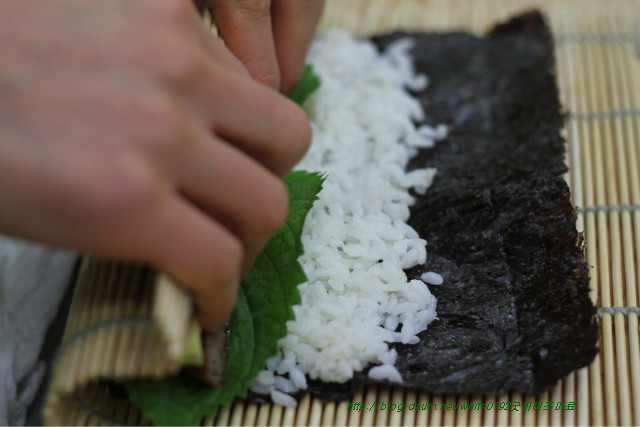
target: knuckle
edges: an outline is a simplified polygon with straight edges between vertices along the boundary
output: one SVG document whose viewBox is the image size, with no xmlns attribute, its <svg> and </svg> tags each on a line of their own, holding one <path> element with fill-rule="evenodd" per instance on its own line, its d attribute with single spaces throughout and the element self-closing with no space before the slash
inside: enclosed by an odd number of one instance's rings
<svg viewBox="0 0 640 427">
<path fill-rule="evenodd" d="M 270 11 L 271 0 L 238 0 L 235 2 L 237 8 L 246 12 L 264 15 L 268 15 Z"/>
<path fill-rule="evenodd" d="M 158 2 L 154 2 L 154 6 L 153 9 L 163 18 L 167 21 L 179 24 L 186 23 L 192 21 L 195 10 L 189 1 L 181 0 L 165 0 Z"/>
<path fill-rule="evenodd" d="M 129 153 L 124 153 L 120 155 L 110 156 L 109 161 L 103 162 L 103 166 L 92 171 L 93 175 L 91 182 L 86 184 L 91 197 L 86 198 L 81 204 L 76 204 L 79 210 L 78 214 L 85 218 L 91 218 L 92 223 L 110 225 L 120 228 L 124 225 L 144 222 L 144 217 L 154 210 L 161 198 L 164 192 L 161 181 L 153 171 L 137 158 Z"/>
<path fill-rule="evenodd" d="M 146 213 L 156 205 L 163 191 L 160 181 L 151 169 L 142 162 L 125 159 L 120 163 L 120 167 L 116 168 L 108 179 L 108 188 L 106 192 L 105 200 L 113 206 L 126 212 L 139 213 Z"/>
<path fill-rule="evenodd" d="M 232 310 L 240 280 L 240 273 L 244 255 L 244 250 L 240 240 L 230 233 L 218 234 L 213 242 L 211 262 L 207 263 L 202 275 L 198 275 L 198 280 L 194 280 L 191 284 L 190 289 L 199 308 L 202 322 L 211 327 L 224 321 Z"/>
<path fill-rule="evenodd" d="M 241 241 L 233 235 L 229 235 L 224 244 L 222 259 L 223 270 L 226 270 L 227 279 L 232 280 L 237 278 L 240 264 L 241 265 L 244 258 L 244 249 Z"/>
<path fill-rule="evenodd" d="M 156 102 L 149 102 L 142 108 L 138 111 L 140 126 L 137 133 L 132 136 L 132 144 L 134 149 L 139 151 L 145 155 L 151 155 L 158 159 L 168 159 L 172 157 L 177 149 L 180 141 L 188 140 L 185 138 L 186 130 L 186 124 L 185 119 L 177 106 L 170 101 L 159 100 Z"/>
<path fill-rule="evenodd" d="M 281 76 L 277 71 L 269 70 L 270 71 L 265 71 L 261 73 L 257 73 L 255 77 L 256 80 L 273 89 L 279 90 L 281 85 Z"/>
<path fill-rule="evenodd" d="M 157 47 L 154 53 L 154 60 L 159 73 L 159 77 L 165 81 L 183 84 L 196 81 L 198 77 L 206 72 L 206 61 L 202 52 L 195 46 L 180 40 L 167 40 L 162 45 Z"/>
<path fill-rule="evenodd" d="M 289 198 L 287 190 L 283 182 L 276 178 L 274 178 L 266 185 L 259 203 L 257 221 L 259 221 L 257 225 L 258 231 L 264 234 L 271 234 L 281 227 L 286 220 L 289 206 Z"/>
<path fill-rule="evenodd" d="M 216 253 L 215 261 L 212 265 L 212 276 L 218 287 L 225 287 L 235 285 L 239 280 L 239 274 L 244 258 L 245 251 L 241 240 L 229 233 L 229 235 L 220 239 L 216 243 L 218 246 L 218 250 Z"/>
<path fill-rule="evenodd" d="M 290 95 L 299 79 L 301 74 L 300 67 L 295 64 L 290 65 L 285 63 L 280 62 L 280 88 L 281 92 L 285 94 Z"/>
<path fill-rule="evenodd" d="M 147 127 L 152 123 L 163 128 L 174 126 L 176 110 L 173 103 L 165 93 L 161 92 L 155 92 L 141 98 L 133 100 L 133 105 L 129 114 L 143 126 Z M 135 94 L 130 96 L 134 98 Z"/>
<path fill-rule="evenodd" d="M 227 8 L 239 12 L 249 18 L 260 20 L 268 18 L 270 16 L 271 0 L 219 0 L 214 2 L 214 13 L 216 8 Z"/>
<path fill-rule="evenodd" d="M 291 112 L 289 120 L 291 132 L 291 142 L 292 164 L 297 163 L 304 155 L 310 146 L 312 137 L 312 131 L 310 122 L 308 117 L 304 110 L 296 106 L 296 108 Z"/>
<path fill-rule="evenodd" d="M 198 310 L 198 316 L 200 321 L 206 329 L 213 329 L 225 321 L 232 312 L 237 295 L 239 283 L 239 272 L 227 266 L 214 271 L 207 281 L 195 289 L 191 289 L 192 294 Z"/>
</svg>

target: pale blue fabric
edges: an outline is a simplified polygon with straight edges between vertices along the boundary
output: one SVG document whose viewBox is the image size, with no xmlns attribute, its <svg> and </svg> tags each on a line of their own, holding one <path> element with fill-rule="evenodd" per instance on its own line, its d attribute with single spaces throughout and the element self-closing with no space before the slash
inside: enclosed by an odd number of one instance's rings
<svg viewBox="0 0 640 427">
<path fill-rule="evenodd" d="M 0 236 L 0 425 L 24 425 L 28 407 L 33 400 L 42 380 L 45 370 L 45 363 L 38 358 L 48 327 L 55 316 L 60 303 L 70 282 L 76 257 L 74 253 L 16 239 Z"/>
</svg>

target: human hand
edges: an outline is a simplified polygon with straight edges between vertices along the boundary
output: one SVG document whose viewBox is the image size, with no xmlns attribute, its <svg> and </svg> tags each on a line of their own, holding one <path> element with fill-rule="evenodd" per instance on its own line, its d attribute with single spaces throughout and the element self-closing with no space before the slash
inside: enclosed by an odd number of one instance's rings
<svg viewBox="0 0 640 427">
<path fill-rule="evenodd" d="M 307 49 L 312 39 L 323 8 L 323 0 L 208 0 L 218 29 L 227 46 L 247 68 L 255 79 L 286 94 L 291 92 L 302 74 Z"/>
<path fill-rule="evenodd" d="M 310 142 L 310 127 L 304 111 L 278 93 L 254 81 L 244 67 L 201 22 L 192 4 L 185 0 L 112 0 L 108 2 L 89 2 L 85 0 L 3 0 L 0 5 L 0 232 L 84 251 L 97 255 L 149 262 L 184 283 L 192 293 L 202 325 L 209 330 L 225 320 L 235 300 L 239 280 L 271 234 L 284 222 L 289 198 L 281 178 L 299 160 Z"/>
</svg>

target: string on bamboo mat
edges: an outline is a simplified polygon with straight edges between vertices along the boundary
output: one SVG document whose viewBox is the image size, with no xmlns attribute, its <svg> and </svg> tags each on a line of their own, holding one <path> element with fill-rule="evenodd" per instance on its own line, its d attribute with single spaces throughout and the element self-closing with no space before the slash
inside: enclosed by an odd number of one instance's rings
<svg viewBox="0 0 640 427">
<path fill-rule="evenodd" d="M 639 14 L 635 21 L 634 32 L 634 41 L 636 52 L 640 57 L 640 16 Z"/>
<path fill-rule="evenodd" d="M 569 113 L 568 118 L 571 120 L 584 120 L 603 119 L 610 118 L 633 117 L 640 117 L 640 109 L 614 109 L 612 110 L 608 110 L 589 112 L 575 112 Z"/>
<path fill-rule="evenodd" d="M 594 206 L 578 207 L 577 210 L 580 213 L 586 213 L 609 212 L 635 212 L 640 210 L 640 204 L 619 204 L 617 205 L 604 205 Z"/>
<path fill-rule="evenodd" d="M 635 313 L 636 315 L 640 315 L 640 307 L 628 307 L 615 306 L 611 307 L 602 307 L 598 309 L 597 314 L 601 318 L 606 313 L 613 315 L 618 313 L 622 314 L 626 317 L 631 313 Z"/>
<path fill-rule="evenodd" d="M 105 320 L 87 327 L 74 333 L 74 334 L 65 339 L 57 351 L 57 359 L 68 348 L 74 345 L 77 341 L 97 332 L 103 330 L 111 328 L 118 328 L 129 325 L 141 324 L 146 325 L 152 325 L 153 321 L 149 317 L 137 316 L 128 316 L 130 317 L 114 318 Z"/>
<path fill-rule="evenodd" d="M 132 407 L 128 402 L 111 393 L 112 389 L 105 380 L 141 377 L 158 377 L 173 373 L 180 369 L 188 325 L 192 316 L 191 302 L 188 294 L 168 277 L 147 266 L 85 257 L 78 276 L 62 344 L 57 353 L 49 388 L 49 393 L 43 413 L 44 423 L 52 425 L 113 424 L 121 424 L 133 416 Z"/>
<path fill-rule="evenodd" d="M 637 39 L 637 35 L 634 33 L 622 33 L 604 34 L 596 33 L 592 34 L 586 33 L 563 33 L 554 35 L 554 41 L 557 43 L 635 43 Z"/>
</svg>

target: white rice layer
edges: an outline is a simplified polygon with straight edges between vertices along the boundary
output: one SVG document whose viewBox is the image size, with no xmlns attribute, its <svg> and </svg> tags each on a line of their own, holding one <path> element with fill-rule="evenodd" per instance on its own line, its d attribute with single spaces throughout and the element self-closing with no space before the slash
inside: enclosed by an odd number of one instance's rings
<svg viewBox="0 0 640 427">
<path fill-rule="evenodd" d="M 329 31 L 315 41 L 310 51 L 309 61 L 322 80 L 322 85 L 306 104 L 311 117 L 314 137 L 310 151 L 296 168 L 327 173 L 327 178 L 318 200 L 308 215 L 302 237 L 305 253 L 300 259 L 309 281 L 299 286 L 303 304 L 294 307 L 296 320 L 288 323 L 288 335 L 279 341 L 281 354 L 269 360 L 268 369 L 280 375 L 288 374 L 290 381 L 277 388 L 275 379 L 265 373 L 253 386 L 288 391 L 307 387 L 305 377 L 332 382 L 346 382 L 370 364 L 381 365 L 369 371 L 372 377 L 399 383 L 403 380 L 394 366 L 397 353 L 389 348 L 389 343 L 416 344 L 418 336 L 436 316 L 436 301 L 423 281 L 408 281 L 403 270 L 426 261 L 426 242 L 406 223 L 413 200 L 410 189 L 424 194 L 436 171 L 428 168 L 405 173 L 405 167 L 417 148 L 429 147 L 447 134 L 444 126 L 415 128 L 413 121 L 421 119 L 423 114 L 419 103 L 406 92 L 406 88 L 423 88 L 427 83 L 425 76 L 415 74 L 409 53 L 411 40 L 397 42 L 381 55 L 370 41 L 357 40 L 345 32 Z"/>
</svg>

